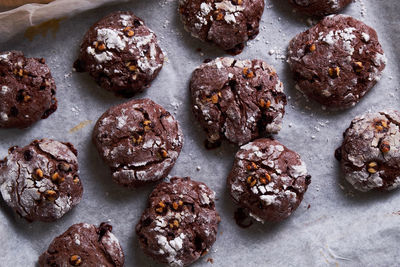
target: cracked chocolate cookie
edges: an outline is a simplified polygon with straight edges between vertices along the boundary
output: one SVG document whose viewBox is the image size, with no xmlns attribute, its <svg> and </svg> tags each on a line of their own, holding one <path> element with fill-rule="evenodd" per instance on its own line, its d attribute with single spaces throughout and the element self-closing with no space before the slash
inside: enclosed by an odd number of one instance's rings
<svg viewBox="0 0 400 267">
<path fill-rule="evenodd" d="M 179 0 L 179 12 L 185 28 L 193 36 L 202 40 L 214 43 L 222 49 L 231 54 L 237 54 L 241 53 L 247 41 L 255 38 L 259 32 L 259 23 L 264 10 L 264 0 Z"/>
<path fill-rule="evenodd" d="M 274 222 L 283 220 L 290 216 L 297 208 L 301 202 L 311 180 L 311 176 L 307 174 L 306 166 L 297 153 L 287 148 L 277 141 L 269 139 L 258 139 L 241 147 L 236 155 L 233 167 L 227 179 L 227 184 L 232 198 L 238 205 L 246 209 L 250 216 L 261 222 L 268 221 Z"/>
<path fill-rule="evenodd" d="M 155 33 L 144 24 L 143 20 L 137 17 L 132 12 L 115 12 L 102 19 L 92 26 L 86 34 L 81 45 L 79 57 L 74 66 L 77 71 L 86 71 L 93 77 L 100 86 L 121 96 L 126 97 L 130 97 L 150 86 L 151 83 L 156 77 L 163 66 L 164 58 L 163 52 L 159 46 Z"/>
<path fill-rule="evenodd" d="M 116 237 L 111 233 L 112 229 L 112 225 L 105 223 L 101 223 L 99 227 L 85 223 L 78 224 L 74 224 L 61 235 L 54 239 L 47 250 L 39 258 L 39 266 L 43 267 L 64 266 L 91 266 L 114 267 L 122 267 L 124 264 L 124 253 Z"/>
<path fill-rule="evenodd" d="M 41 119 L 45 119 L 57 109 L 57 101 L 55 96 L 56 92 L 56 87 L 50 71 L 43 58 L 26 58 L 21 51 L 0 52 L 0 128 L 25 128 L 30 126 Z"/>
<path fill-rule="evenodd" d="M 160 180 L 168 175 L 180 153 L 183 143 L 183 135 L 178 123 L 171 114 L 162 107 L 149 99 L 137 99 L 111 108 L 100 117 L 95 126 L 93 134 L 93 141 L 105 163 L 111 167 L 113 181 L 121 185 L 131 187 L 135 187 Z"/>
<path fill-rule="evenodd" d="M 337 13 L 340 11 L 352 2 L 352 0 L 289 0 L 292 5 L 298 10 L 308 15 L 315 16 L 322 16 Z"/>
<path fill-rule="evenodd" d="M 215 208 L 215 193 L 203 183 L 191 180 L 189 177 L 183 178 L 174 177 L 168 182 L 163 182 L 158 185 L 151 194 L 148 201 L 148 206 L 142 215 L 140 220 L 136 227 L 136 232 L 139 239 L 140 245 L 145 253 L 157 261 L 172 266 L 187 266 L 195 261 L 208 252 L 216 239 L 218 225 L 220 221 L 220 217 Z"/>
<path fill-rule="evenodd" d="M 48 139 L 41 140 L 36 140 L 27 146 L 20 148 L 16 146 L 10 148 L 8 157 L 0 162 L 0 191 L 5 202 L 21 216 L 29 221 L 44 221 L 48 222 L 57 220 L 80 202 L 83 192 L 83 188 L 78 175 L 78 167 L 77 152 L 71 143 L 63 143 Z"/>
<path fill-rule="evenodd" d="M 355 189 L 365 192 L 374 189 L 392 190 L 400 186 L 400 181 L 400 112 L 392 110 L 387 110 L 374 113 L 367 113 L 356 117 L 351 123 L 349 127 L 343 134 L 344 139 L 342 145 L 336 151 L 335 156 L 339 161 L 345 178 Z"/>
<path fill-rule="evenodd" d="M 332 109 L 342 109 L 354 106 L 380 79 L 382 70 L 385 68 L 386 60 L 376 32 L 364 23 L 349 16 L 341 15 L 333 15 L 325 18 L 315 26 L 297 36 L 290 42 L 288 50 L 288 62 L 293 73 L 296 84 L 296 88 L 323 105 Z"/>
<path fill-rule="evenodd" d="M 232 58 L 218 58 L 213 61 L 203 64 L 194 71 L 190 82 L 193 110 L 195 116 L 207 133 L 207 139 L 210 144 L 218 144 L 223 137 L 233 143 L 242 145 L 264 134 L 276 133 L 280 130 L 287 100 L 283 90 L 283 86 L 273 68 L 260 60 L 236 60 Z"/>
</svg>

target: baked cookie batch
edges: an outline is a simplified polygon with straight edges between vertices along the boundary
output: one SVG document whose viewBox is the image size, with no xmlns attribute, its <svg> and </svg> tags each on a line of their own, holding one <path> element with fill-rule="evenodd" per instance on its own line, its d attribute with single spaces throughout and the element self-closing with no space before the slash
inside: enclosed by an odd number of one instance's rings
<svg viewBox="0 0 400 267">
<path fill-rule="evenodd" d="M 271 137 L 281 129 L 287 100 L 282 83 L 273 67 L 258 59 L 239 60 L 231 57 L 220 57 L 202 64 L 193 71 L 189 86 L 193 113 L 206 133 L 208 147 L 217 147 L 224 139 L 240 146 L 227 179 L 228 190 L 234 202 L 255 220 L 277 222 L 288 218 L 299 206 L 311 180 L 304 162 L 299 155 Z M 159 262 L 171 266 L 187 266 L 206 254 L 216 240 L 220 217 L 215 208 L 215 194 L 206 184 L 192 180 L 188 177 L 175 177 L 164 181 L 180 154 L 183 144 L 183 135 L 178 121 L 161 106 L 149 99 L 136 99 L 110 108 L 98 120 L 94 128 L 92 139 L 101 157 L 111 170 L 113 180 L 120 185 L 132 188 L 155 182 L 159 182 L 149 197 L 147 206 L 135 228 L 143 252 Z M 329 109 L 345 109 L 354 106 L 380 79 L 386 60 L 375 30 L 350 16 L 329 14 L 336 13 L 349 4 L 352 0 L 288 0 L 296 9 L 309 15 L 318 16 L 329 15 L 308 30 L 294 37 L 288 46 L 288 61 L 297 89 Z M 77 152 L 74 145 L 44 138 L 23 147 L 10 147 L 8 157 L 0 161 L 0 191 L 5 202 L 27 221 L 56 221 L 79 203 L 84 190 L 79 175 Z M 154 32 L 145 25 L 144 21 L 130 12 L 115 12 L 95 23 L 85 35 L 81 44 L 79 56 L 74 65 L 77 71 L 88 72 L 101 87 L 123 97 L 131 97 L 149 87 L 163 66 L 164 56 Z M 343 143 L 334 155 L 340 162 L 344 177 L 356 189 L 362 191 L 377 189 L 391 190 L 400 186 L 400 113 L 393 109 L 357 116 L 343 135 Z M 44 59 L 28 58 L 18 51 L 0 52 L 0 128 L 25 128 L 49 116 L 57 109 L 56 86 Z M 264 0 L 179 0 L 179 13 L 186 30 L 200 40 L 210 42 L 230 54 L 240 54 L 247 41 L 257 36 L 264 7 Z M 39 258 L 39 266 L 124 266 L 124 255 L 122 249 L 109 224 L 103 223 L 98 226 L 82 223 L 71 226 L 65 233 L 56 238 Z"/>
</svg>

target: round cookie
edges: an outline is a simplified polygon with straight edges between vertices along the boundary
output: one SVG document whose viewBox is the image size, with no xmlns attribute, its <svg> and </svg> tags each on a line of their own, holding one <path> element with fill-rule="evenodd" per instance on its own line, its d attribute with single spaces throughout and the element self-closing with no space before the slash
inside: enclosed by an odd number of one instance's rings
<svg viewBox="0 0 400 267">
<path fill-rule="evenodd" d="M 312 16 L 322 16 L 337 13 L 348 5 L 353 1 L 351 0 L 289 0 L 292 5 L 299 11 Z"/>
<path fill-rule="evenodd" d="M 44 221 L 48 222 L 57 220 L 80 202 L 83 191 L 83 187 L 78 175 L 78 167 L 77 152 L 71 143 L 63 143 L 48 139 L 41 140 L 36 140 L 27 146 L 21 148 L 15 147 L 10 147 L 8 157 L 0 162 L 0 191 L 5 202 L 21 216 L 29 221 Z"/>
<path fill-rule="evenodd" d="M 222 49 L 231 54 L 238 54 L 242 52 L 244 45 L 247 41 L 255 38 L 259 32 L 259 23 L 264 10 L 264 0 L 179 0 L 179 12 L 185 28 L 193 36 L 202 40 L 214 43 Z"/>
<path fill-rule="evenodd" d="M 39 266 L 42 267 L 65 266 L 93 266 L 116 267 L 122 267 L 124 264 L 124 253 L 116 237 L 111 233 L 112 229 L 112 225 L 105 223 L 101 223 L 99 227 L 85 223 L 78 224 L 74 224 L 61 235 L 54 239 L 47 250 L 39 258 Z"/>
<path fill-rule="evenodd" d="M 139 99 L 130 101 L 126 103 L 112 107 L 103 114 L 96 123 L 93 134 L 93 141 L 106 164 L 111 168 L 113 181 L 121 185 L 131 187 L 135 187 L 160 180 L 168 175 L 180 153 L 183 143 L 183 135 L 180 127 L 178 123 L 171 114 L 162 107 L 149 99 Z"/>
<path fill-rule="evenodd" d="M 335 109 L 342 109 L 354 106 L 376 83 L 380 79 L 382 71 L 385 67 L 386 59 L 375 30 L 361 22 L 349 16 L 341 15 L 333 15 L 325 18 L 312 28 L 298 35 L 290 42 L 288 52 L 288 62 L 293 73 L 296 84 L 296 88 L 328 108 Z"/>
<path fill-rule="evenodd" d="M 227 179 L 227 183 L 231 196 L 235 203 L 246 209 L 251 217 L 261 222 L 268 221 L 275 222 L 283 220 L 290 216 L 297 208 L 301 202 L 311 180 L 311 176 L 307 174 L 306 166 L 297 153 L 287 148 L 277 141 L 269 139 L 258 139 L 241 147 L 236 155 L 233 167 Z"/>
<path fill-rule="evenodd" d="M 144 24 L 143 20 L 137 17 L 132 12 L 114 12 L 94 24 L 85 35 L 80 48 L 79 58 L 74 65 L 77 71 L 86 71 L 93 77 L 100 86 L 121 96 L 126 97 L 130 97 L 150 86 L 151 83 L 156 77 L 163 66 L 164 58 L 163 52 L 159 46 L 155 33 Z"/>
<path fill-rule="evenodd" d="M 189 177 L 183 178 L 174 177 L 168 182 L 163 182 L 158 185 L 151 194 L 148 201 L 148 206 L 142 215 L 139 222 L 136 227 L 136 232 L 139 239 L 140 245 L 145 253 L 157 261 L 172 266 L 187 266 L 195 261 L 208 252 L 216 239 L 218 225 L 220 221 L 220 217 L 215 208 L 215 193 L 203 183 L 191 180 Z"/>
<path fill-rule="evenodd" d="M 240 145 L 244 144 L 264 134 L 276 133 L 280 130 L 287 100 L 283 90 L 283 86 L 273 68 L 260 60 L 236 60 L 232 58 L 218 58 L 213 61 L 203 64 L 194 71 L 190 82 L 193 110 L 195 116 L 207 133 L 208 143 L 217 144 L 223 138 Z"/>
<path fill-rule="evenodd" d="M 341 147 L 336 150 L 335 156 L 339 161 L 345 178 L 355 189 L 365 192 L 374 189 L 392 190 L 400 186 L 400 181 L 400 112 L 392 110 L 385 111 L 370 113 L 366 113 L 353 119 L 349 127 L 343 134 L 344 139 Z"/>
<path fill-rule="evenodd" d="M 56 92 L 56 87 L 50 71 L 43 58 L 27 58 L 19 51 L 0 52 L 0 128 L 25 128 L 30 126 L 41 119 L 45 119 L 57 109 L 57 101 L 55 96 Z"/>
</svg>

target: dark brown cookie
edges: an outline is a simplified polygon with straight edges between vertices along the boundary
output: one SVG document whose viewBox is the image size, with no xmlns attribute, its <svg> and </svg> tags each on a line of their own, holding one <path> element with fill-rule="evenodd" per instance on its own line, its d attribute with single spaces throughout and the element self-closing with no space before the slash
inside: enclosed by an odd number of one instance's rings
<svg viewBox="0 0 400 267">
<path fill-rule="evenodd" d="M 361 22 L 351 17 L 343 15 L 333 15 L 325 18 L 315 26 L 297 36 L 290 42 L 288 52 L 288 62 L 294 74 L 294 78 L 297 83 L 296 87 L 310 97 L 325 106 L 334 109 L 348 108 L 355 105 L 376 83 L 380 78 L 382 71 L 385 67 L 386 59 L 375 30 Z"/>
<path fill-rule="evenodd" d="M 256 37 L 259 32 L 259 23 L 264 10 L 264 0 L 179 0 L 179 12 L 185 29 L 195 37 L 205 41 L 213 42 L 222 49 L 232 54 L 237 54 L 241 53 L 247 41 Z"/>
<path fill-rule="evenodd" d="M 135 187 L 162 179 L 168 175 L 180 153 L 183 143 L 183 135 L 178 123 L 171 114 L 162 107 L 149 99 L 137 99 L 111 108 L 100 117 L 95 126 L 93 134 L 93 141 L 106 164 L 110 166 L 112 173 L 113 180 L 120 185 L 131 187 Z"/>
<path fill-rule="evenodd" d="M 343 134 L 344 139 L 341 147 L 337 149 L 335 154 L 340 163 L 345 179 L 357 190 L 366 192 L 372 189 L 378 189 L 391 190 L 400 186 L 400 133 L 399 129 L 400 121 L 400 112 L 392 110 L 370 113 L 366 113 L 353 119 L 349 127 Z"/>
<path fill-rule="evenodd" d="M 190 83 L 190 87 L 194 114 L 207 133 L 208 137 L 208 142 L 216 144 L 223 138 L 240 145 L 248 142 L 256 138 L 265 133 L 267 134 L 276 133 L 280 130 L 285 110 L 286 101 L 286 97 L 283 91 L 283 86 L 278 77 L 274 69 L 261 60 L 236 60 L 232 58 L 217 58 L 216 60 L 203 64 L 194 71 Z"/>
<path fill-rule="evenodd" d="M 269 139 L 258 139 L 241 147 L 235 157 L 235 161 L 232 169 L 227 179 L 227 183 L 231 196 L 235 202 L 248 211 L 250 216 L 259 221 L 280 221 L 285 219 L 291 215 L 298 207 L 311 181 L 311 177 L 307 173 L 306 165 L 297 153 L 288 149 L 277 141 Z"/>
<path fill-rule="evenodd" d="M 0 52 L 0 128 L 25 128 L 30 126 L 41 119 L 45 119 L 57 109 L 57 101 L 55 97 L 56 91 L 56 87 L 50 71 L 43 58 L 26 58 L 21 51 Z"/>
<path fill-rule="evenodd" d="M 105 223 L 101 223 L 99 227 L 85 223 L 81 223 L 79 224 L 74 224 L 61 235 L 54 239 L 47 250 L 39 258 L 39 266 L 43 267 L 66 266 L 83 266 L 122 267 L 124 264 L 124 253 L 116 237 L 111 233 L 112 229 L 112 225 Z"/>
<path fill-rule="evenodd" d="M 124 97 L 130 97 L 150 86 L 151 82 L 155 79 L 162 67 L 164 59 L 164 54 L 159 46 L 155 33 L 144 24 L 143 20 L 137 17 L 132 12 L 115 12 L 102 19 L 92 26 L 86 34 L 81 45 L 79 57 L 73 66 L 79 71 L 86 71 L 95 78 L 96 82 L 102 87 Z"/>
<path fill-rule="evenodd" d="M 21 216 L 30 221 L 53 221 L 58 219 L 80 202 L 83 191 L 83 187 L 78 175 L 78 167 L 77 152 L 71 143 L 63 143 L 48 139 L 34 140 L 30 145 L 22 148 L 16 147 L 11 147 L 7 158 L 0 162 L 0 191 L 5 202 Z"/>
<path fill-rule="evenodd" d="M 220 217 L 215 208 L 215 193 L 203 183 L 191 180 L 189 177 L 183 178 L 174 177 L 168 182 L 160 183 L 151 194 L 148 201 L 148 206 L 142 215 L 140 220 L 136 227 L 136 232 L 138 236 L 141 247 L 145 253 L 157 261 L 172 266 L 185 266 L 189 265 L 198 259 L 208 251 L 216 239 L 218 225 L 220 221 Z"/>
<path fill-rule="evenodd" d="M 314 16 L 322 16 L 337 13 L 351 3 L 354 0 L 289 0 L 292 5 L 298 10 L 306 14 Z"/>
</svg>

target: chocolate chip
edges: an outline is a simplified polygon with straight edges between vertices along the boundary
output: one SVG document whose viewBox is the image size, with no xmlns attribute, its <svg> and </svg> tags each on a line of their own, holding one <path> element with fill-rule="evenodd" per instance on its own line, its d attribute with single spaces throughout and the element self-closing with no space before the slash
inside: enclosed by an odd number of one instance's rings
<svg viewBox="0 0 400 267">
<path fill-rule="evenodd" d="M 30 161 L 31 160 L 33 156 L 31 151 L 30 150 L 26 150 L 24 153 L 24 158 L 26 161 Z"/>
</svg>

